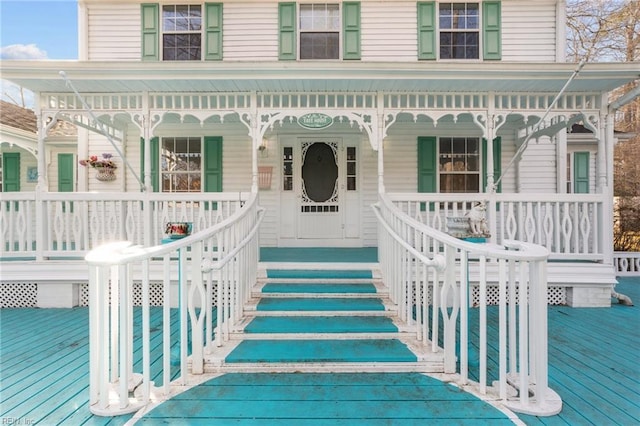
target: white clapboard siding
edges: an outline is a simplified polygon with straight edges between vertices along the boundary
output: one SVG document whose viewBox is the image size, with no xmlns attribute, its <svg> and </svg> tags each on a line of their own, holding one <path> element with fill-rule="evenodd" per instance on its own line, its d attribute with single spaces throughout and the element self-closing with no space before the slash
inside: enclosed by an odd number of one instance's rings
<svg viewBox="0 0 640 426">
<path fill-rule="evenodd" d="M 91 3 L 87 9 L 88 36 L 88 61 L 141 61 L 141 4 L 120 2 L 114 3 L 106 2 L 104 3 Z"/>
<path fill-rule="evenodd" d="M 395 61 L 400 62 L 417 62 L 417 7 L 414 1 L 396 1 L 366 0 L 361 2 L 361 62 Z M 556 35 L 557 25 L 555 0 L 502 0 L 502 61 L 556 61 Z M 223 61 L 278 61 L 278 1 L 235 1 L 223 3 Z M 90 2 L 86 12 L 88 27 L 87 35 L 88 59 L 92 61 L 116 60 L 121 61 L 139 61 L 141 54 L 140 4 L 123 2 Z"/>
<path fill-rule="evenodd" d="M 223 33 L 223 54 L 224 60 L 233 61 L 276 61 L 278 57 L 278 2 L 243 2 L 223 3 L 223 18 L 224 22 Z"/>
<path fill-rule="evenodd" d="M 556 55 L 556 0 L 538 0 L 534 1 L 512 0 L 503 0 L 502 5 L 502 61 L 555 61 Z"/>
<path fill-rule="evenodd" d="M 543 137 L 538 140 L 530 140 L 527 147 L 524 151 L 521 159 L 518 163 L 517 167 L 519 171 L 519 192 L 552 193 L 556 193 L 556 144 L 552 143 L 548 138 Z"/>
<path fill-rule="evenodd" d="M 361 6 L 361 30 L 362 38 L 361 43 L 362 61 L 389 61 L 412 62 L 417 61 L 417 7 L 416 2 L 406 1 L 362 1 Z"/>
</svg>

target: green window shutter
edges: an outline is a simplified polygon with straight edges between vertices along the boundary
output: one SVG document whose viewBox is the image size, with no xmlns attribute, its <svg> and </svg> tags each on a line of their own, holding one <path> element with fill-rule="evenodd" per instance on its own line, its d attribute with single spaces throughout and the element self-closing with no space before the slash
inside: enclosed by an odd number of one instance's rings
<svg viewBox="0 0 640 426">
<path fill-rule="evenodd" d="M 279 10 L 279 60 L 296 60 L 297 56 L 296 51 L 297 40 L 296 27 L 296 2 L 284 2 L 278 4 Z"/>
<path fill-rule="evenodd" d="M 574 155 L 573 174 L 574 184 L 574 193 L 589 193 L 589 172 L 590 152 L 575 152 Z"/>
<path fill-rule="evenodd" d="M 434 1 L 427 2 L 417 2 L 418 34 L 418 60 L 434 60 L 437 58 L 436 51 L 436 6 Z"/>
<path fill-rule="evenodd" d="M 74 159 L 74 155 L 69 153 L 59 153 L 58 156 L 58 192 L 74 192 L 74 173 L 75 175 L 74 166 L 75 162 Z"/>
<path fill-rule="evenodd" d="M 160 43 L 159 42 L 159 27 L 160 23 L 159 18 L 159 4 L 141 4 L 141 10 L 142 44 L 141 48 L 143 61 L 157 61 L 160 59 L 159 50 Z"/>
<path fill-rule="evenodd" d="M 205 3 L 205 60 L 223 60 L 223 47 L 222 43 L 223 37 L 223 7 L 222 3 Z"/>
<path fill-rule="evenodd" d="M 486 60 L 501 60 L 501 1 L 485 1 L 483 4 L 483 58 Z"/>
<path fill-rule="evenodd" d="M 361 35 L 360 14 L 361 7 L 360 2 L 343 2 L 343 60 L 357 60 L 361 59 Z"/>
<path fill-rule="evenodd" d="M 501 137 L 495 137 L 493 144 L 493 149 L 494 181 L 498 179 L 501 175 Z M 483 168 L 482 170 L 483 176 L 481 192 L 485 192 L 484 191 L 487 185 L 487 151 L 488 147 L 487 140 L 483 138 L 482 143 L 482 158 Z M 501 192 L 502 183 L 500 182 L 497 189 L 497 192 Z"/>
<path fill-rule="evenodd" d="M 427 136 L 429 137 L 418 137 L 417 157 L 418 165 L 417 176 L 418 174 L 418 193 L 433 193 L 437 192 L 437 178 L 438 174 L 437 165 L 437 137 Z M 420 207 L 421 211 L 426 211 L 426 203 L 421 203 Z M 431 212 L 435 207 L 433 203 L 429 203 Z"/>
<path fill-rule="evenodd" d="M 223 177 L 222 168 L 222 137 L 217 137 L 209 136 L 204 138 L 204 157 L 203 161 L 204 165 L 204 192 L 222 192 L 222 181 Z"/>
<path fill-rule="evenodd" d="M 3 165 L 2 170 L 3 175 L 2 178 L 2 187 L 4 192 L 20 192 L 20 153 L 3 153 L 2 156 Z"/>
<path fill-rule="evenodd" d="M 160 160 L 160 142 L 158 137 L 153 137 L 150 142 L 151 166 L 151 184 L 153 192 L 159 192 L 160 190 L 159 176 Z M 144 157 L 142 161 L 144 162 Z M 143 171 L 144 174 L 144 168 Z"/>
</svg>

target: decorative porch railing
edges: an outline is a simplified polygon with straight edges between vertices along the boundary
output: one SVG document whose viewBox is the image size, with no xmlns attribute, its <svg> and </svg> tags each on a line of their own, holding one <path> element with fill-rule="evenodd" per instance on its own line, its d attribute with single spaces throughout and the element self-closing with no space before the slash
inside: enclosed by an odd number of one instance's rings
<svg viewBox="0 0 640 426">
<path fill-rule="evenodd" d="M 4 193 L 0 204 L 0 232 L 3 238 L 2 258 L 34 258 L 41 260 L 52 258 L 81 258 L 93 248 L 110 241 L 129 241 L 137 245 L 153 245 L 161 240 L 166 222 L 191 222 L 195 232 L 208 228 L 226 219 L 236 212 L 248 198 L 249 193 L 198 193 L 180 194 L 170 193 L 75 192 L 71 193 L 49 192 Z"/>
<path fill-rule="evenodd" d="M 640 276 L 640 252 L 614 252 L 614 266 L 616 271 L 616 275 L 621 276 Z"/>
<path fill-rule="evenodd" d="M 442 232 L 446 231 L 446 216 L 462 216 L 471 209 L 475 202 L 486 202 L 487 219 L 492 236 L 491 241 L 516 240 L 541 245 L 548 249 L 552 259 L 567 259 L 601 261 L 612 256 L 612 242 L 605 243 L 601 232 L 605 226 L 603 209 L 605 205 L 602 194 L 440 194 L 392 193 L 387 195 L 396 207 L 414 219 Z"/>
<path fill-rule="evenodd" d="M 547 336 L 547 303 L 546 264 L 549 253 L 543 246 L 515 241 L 503 241 L 503 248 L 492 244 L 479 244 L 458 240 L 408 215 L 419 216 L 420 206 L 406 203 L 403 210 L 398 208 L 398 198 L 393 201 L 382 194 L 374 209 L 379 221 L 379 258 L 384 281 L 389 287 L 390 298 L 398 305 L 398 313 L 406 323 L 413 327 L 416 338 L 435 351 L 444 351 L 444 373 L 458 373 L 462 386 L 470 386 L 486 397 L 495 397 L 515 411 L 537 415 L 553 415 L 561 411 L 562 403 L 558 395 L 548 387 Z M 486 298 L 488 271 L 490 267 L 498 270 L 499 301 L 497 324 L 489 325 Z M 480 300 L 477 312 L 479 319 L 478 330 L 469 330 L 470 280 L 479 282 Z M 470 335 L 477 334 L 479 352 L 477 367 L 470 361 Z M 489 385 L 489 356 L 498 361 L 497 386 Z M 489 329 L 498 326 L 498 337 L 491 341 Z M 477 384 L 470 384 L 470 370 L 476 370 Z"/>
<path fill-rule="evenodd" d="M 90 409 L 94 414 L 108 416 L 131 413 L 150 403 L 162 400 L 170 396 L 170 384 L 176 376 L 178 384 L 187 384 L 189 375 L 203 373 L 205 351 L 211 347 L 214 338 L 219 339 L 227 321 L 242 314 L 242 307 L 249 296 L 249 288 L 256 280 L 259 251 L 258 231 L 264 212 L 257 204 L 257 194 L 253 194 L 242 206 L 218 222 L 209 223 L 193 234 L 166 244 L 149 247 L 136 246 L 131 242 L 112 242 L 98 247 L 87 254 L 86 259 L 89 265 L 90 307 Z M 162 325 L 158 330 L 150 328 L 150 277 L 158 272 L 162 277 L 163 302 L 161 307 Z M 132 293 L 134 282 L 142 282 L 142 306 L 134 308 Z M 172 329 L 171 306 L 178 306 L 178 332 Z M 142 361 L 139 365 L 134 359 L 134 346 L 141 349 Z M 172 355 L 179 360 L 179 365 L 172 368 Z M 172 283 L 178 286 L 177 295 L 172 293 Z M 213 318 L 213 305 L 217 307 L 217 320 Z M 159 361 L 153 364 L 151 354 Z"/>
</svg>

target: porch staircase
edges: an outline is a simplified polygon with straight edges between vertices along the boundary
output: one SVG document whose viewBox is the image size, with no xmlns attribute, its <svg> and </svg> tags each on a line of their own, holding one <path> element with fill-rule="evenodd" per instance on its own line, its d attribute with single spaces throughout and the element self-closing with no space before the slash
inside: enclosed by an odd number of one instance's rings
<svg viewBox="0 0 640 426">
<path fill-rule="evenodd" d="M 275 268 L 267 267 L 252 290 L 251 299 L 245 306 L 244 316 L 230 331 L 230 340 L 205 357 L 205 373 L 264 372 L 420 372 L 436 373 L 443 371 L 443 354 L 432 352 L 430 346 L 419 341 L 398 316 L 397 308 L 388 297 L 388 290 L 379 277 L 373 264 L 355 268 L 343 263 L 338 270 L 335 264 L 288 263 Z"/>
</svg>

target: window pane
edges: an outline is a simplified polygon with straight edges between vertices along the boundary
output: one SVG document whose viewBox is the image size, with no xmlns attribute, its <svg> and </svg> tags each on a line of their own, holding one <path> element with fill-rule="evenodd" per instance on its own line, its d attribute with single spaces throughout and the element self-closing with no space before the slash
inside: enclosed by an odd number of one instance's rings
<svg viewBox="0 0 640 426">
<path fill-rule="evenodd" d="M 339 59 L 339 33 L 302 33 L 300 36 L 300 59 Z"/>
</svg>

